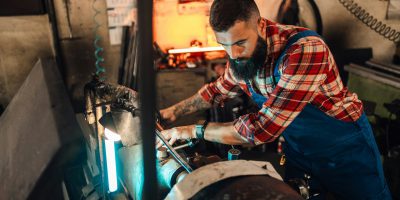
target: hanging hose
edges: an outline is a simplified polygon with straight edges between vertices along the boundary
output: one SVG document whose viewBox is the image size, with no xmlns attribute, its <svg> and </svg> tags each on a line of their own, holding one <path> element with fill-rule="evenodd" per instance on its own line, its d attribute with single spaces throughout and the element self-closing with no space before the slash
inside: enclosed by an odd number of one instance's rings
<svg viewBox="0 0 400 200">
<path fill-rule="evenodd" d="M 105 68 L 103 67 L 104 59 L 102 55 L 102 54 L 104 50 L 99 44 L 101 37 L 102 36 L 98 35 L 98 30 L 101 26 L 101 24 L 97 21 L 96 17 L 101 14 L 101 11 L 95 7 L 96 2 L 100 0 L 94 0 L 92 4 L 92 8 L 95 12 L 93 19 L 94 23 L 95 23 L 94 34 L 95 40 L 94 38 L 95 56 L 96 62 L 95 60 L 96 74 L 97 76 L 101 76 L 100 75 L 105 73 Z"/>
<path fill-rule="evenodd" d="M 375 31 L 382 36 L 389 40 L 395 42 L 398 46 L 400 43 L 400 32 L 385 24 L 377 19 L 360 6 L 352 0 L 339 0 L 340 3 L 351 13 L 356 17 L 363 23 L 370 28 Z"/>
</svg>

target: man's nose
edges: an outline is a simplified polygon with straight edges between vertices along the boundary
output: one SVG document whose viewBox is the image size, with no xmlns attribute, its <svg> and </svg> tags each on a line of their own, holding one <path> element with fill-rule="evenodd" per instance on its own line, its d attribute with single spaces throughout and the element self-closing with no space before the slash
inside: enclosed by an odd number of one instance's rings
<svg viewBox="0 0 400 200">
<path fill-rule="evenodd" d="M 240 57 L 241 53 L 241 48 L 235 45 L 233 45 L 227 48 L 227 52 L 231 59 L 236 59 Z"/>
</svg>

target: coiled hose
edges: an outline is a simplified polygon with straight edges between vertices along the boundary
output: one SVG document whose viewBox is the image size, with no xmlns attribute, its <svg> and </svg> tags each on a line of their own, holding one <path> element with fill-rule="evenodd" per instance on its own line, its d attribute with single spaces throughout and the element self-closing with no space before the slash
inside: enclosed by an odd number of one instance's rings
<svg viewBox="0 0 400 200">
<path fill-rule="evenodd" d="M 96 17 L 100 14 L 101 14 L 101 11 L 95 7 L 96 2 L 100 0 L 94 0 L 92 6 L 92 8 L 95 12 L 93 19 L 93 20 L 95 24 L 94 32 L 94 36 L 95 58 L 96 59 L 95 63 L 96 71 L 96 75 L 100 77 L 100 75 L 105 73 L 105 69 L 102 64 L 104 63 L 104 58 L 102 55 L 102 54 L 104 50 L 99 44 L 101 37 L 102 36 L 98 35 L 98 31 L 101 26 L 101 24 L 97 21 Z M 104 78 L 100 78 L 101 80 Z"/>
<path fill-rule="evenodd" d="M 340 3 L 351 13 L 367 26 L 382 36 L 391 41 L 392 41 L 398 45 L 400 45 L 400 32 L 385 24 L 381 21 L 377 19 L 360 6 L 352 0 L 339 0 Z"/>
</svg>

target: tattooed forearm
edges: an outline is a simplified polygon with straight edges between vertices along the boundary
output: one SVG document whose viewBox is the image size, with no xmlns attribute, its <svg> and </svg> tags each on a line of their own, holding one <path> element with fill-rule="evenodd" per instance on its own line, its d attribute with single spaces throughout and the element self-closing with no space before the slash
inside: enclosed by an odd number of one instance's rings
<svg viewBox="0 0 400 200">
<path fill-rule="evenodd" d="M 211 107 L 211 104 L 203 100 L 203 99 L 199 94 L 195 94 L 195 95 L 187 99 L 182 101 L 174 106 L 175 108 L 175 115 L 180 116 L 181 116 L 193 113 L 197 111 L 199 111 L 207 109 Z"/>
</svg>

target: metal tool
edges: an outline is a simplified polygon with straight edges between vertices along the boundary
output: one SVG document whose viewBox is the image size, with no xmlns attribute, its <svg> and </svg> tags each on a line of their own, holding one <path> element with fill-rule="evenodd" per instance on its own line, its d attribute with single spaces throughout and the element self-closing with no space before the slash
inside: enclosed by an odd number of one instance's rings
<svg viewBox="0 0 400 200">
<path fill-rule="evenodd" d="M 160 131 L 156 130 L 155 129 L 156 134 L 159 138 L 164 144 L 167 148 L 171 154 L 175 159 L 178 163 L 182 165 L 188 173 L 191 173 L 193 170 L 190 166 L 176 151 L 168 142 L 162 135 Z"/>
<path fill-rule="evenodd" d="M 188 147 L 193 147 L 196 143 L 197 145 L 198 141 L 192 142 L 194 141 L 190 140 L 185 144 L 174 147 L 175 150 L 177 150 Z"/>
</svg>

